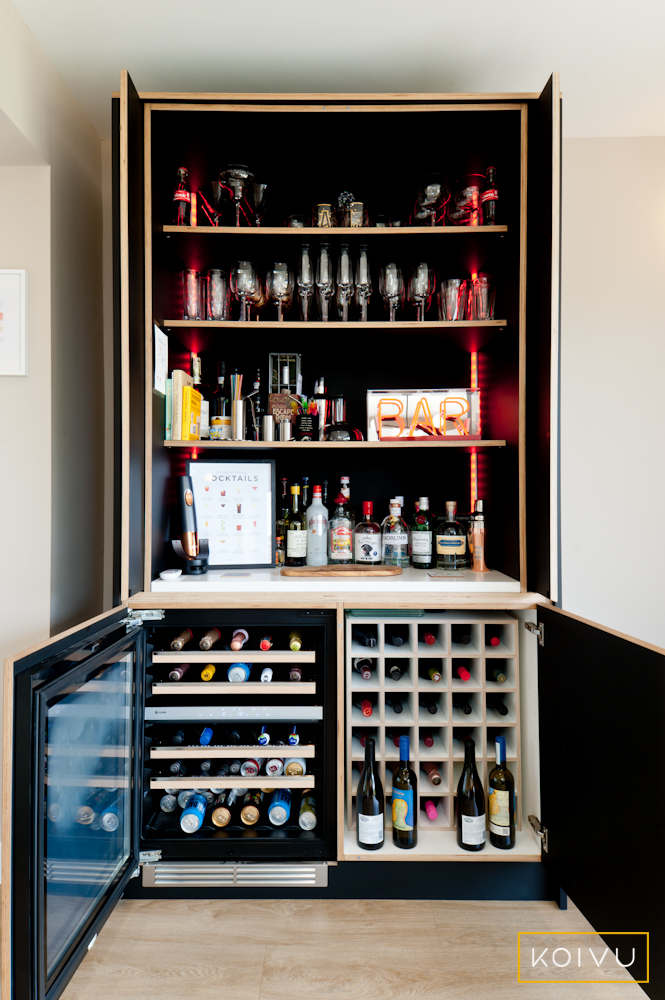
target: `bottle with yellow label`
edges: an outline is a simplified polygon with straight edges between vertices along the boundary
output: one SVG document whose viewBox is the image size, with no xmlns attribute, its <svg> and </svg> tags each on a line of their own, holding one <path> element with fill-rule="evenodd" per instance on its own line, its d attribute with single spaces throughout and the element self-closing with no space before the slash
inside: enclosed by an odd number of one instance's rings
<svg viewBox="0 0 665 1000">
<path fill-rule="evenodd" d="M 467 568 L 468 564 L 467 543 L 467 533 L 460 523 L 456 519 L 457 501 L 446 501 L 446 517 L 438 522 L 436 534 L 437 568 L 454 571 Z"/>
</svg>

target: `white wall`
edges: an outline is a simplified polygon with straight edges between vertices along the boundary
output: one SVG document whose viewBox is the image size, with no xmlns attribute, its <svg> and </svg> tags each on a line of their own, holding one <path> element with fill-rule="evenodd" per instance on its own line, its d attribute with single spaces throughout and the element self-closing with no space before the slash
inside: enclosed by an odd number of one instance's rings
<svg viewBox="0 0 665 1000">
<path fill-rule="evenodd" d="M 561 355 L 562 606 L 566 610 L 641 639 L 665 647 L 665 530 L 662 508 L 665 495 L 665 207 L 665 137 L 615 139 L 567 139 L 563 147 L 563 222 Z"/>
</svg>

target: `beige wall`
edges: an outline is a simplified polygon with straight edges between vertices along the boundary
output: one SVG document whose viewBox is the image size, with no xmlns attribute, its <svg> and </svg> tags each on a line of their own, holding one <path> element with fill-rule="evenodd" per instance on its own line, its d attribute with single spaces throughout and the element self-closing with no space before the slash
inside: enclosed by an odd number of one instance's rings
<svg viewBox="0 0 665 1000">
<path fill-rule="evenodd" d="M 665 240 L 665 137 L 565 140 L 563 151 L 563 221 L 561 355 L 561 424 L 562 606 L 573 613 L 665 647 L 664 585 L 665 531 L 662 509 L 665 492 L 665 322 L 664 298 Z"/>
</svg>

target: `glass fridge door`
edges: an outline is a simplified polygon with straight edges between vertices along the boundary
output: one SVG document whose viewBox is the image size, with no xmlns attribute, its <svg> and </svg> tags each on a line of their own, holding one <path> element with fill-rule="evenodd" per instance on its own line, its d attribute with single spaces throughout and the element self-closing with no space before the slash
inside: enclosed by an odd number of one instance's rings
<svg viewBox="0 0 665 1000">
<path fill-rule="evenodd" d="M 13 713 L 4 721 L 12 727 L 12 794 L 3 800 L 11 815 L 11 996 L 7 1000 L 46 1000 L 59 996 L 122 893 L 138 862 L 137 806 L 139 769 L 142 765 L 140 731 L 143 682 L 143 627 L 128 628 L 117 612 L 101 627 L 51 641 L 49 646 L 14 663 Z"/>
</svg>

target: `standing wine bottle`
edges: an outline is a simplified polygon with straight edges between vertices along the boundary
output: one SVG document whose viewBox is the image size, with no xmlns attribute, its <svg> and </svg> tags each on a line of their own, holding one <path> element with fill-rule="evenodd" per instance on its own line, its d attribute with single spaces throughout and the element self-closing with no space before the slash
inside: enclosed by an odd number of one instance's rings
<svg viewBox="0 0 665 1000">
<path fill-rule="evenodd" d="M 363 770 L 358 784 L 356 797 L 357 809 L 357 842 L 359 847 L 368 850 L 378 850 L 383 846 L 385 835 L 384 797 L 382 785 L 375 759 L 375 742 L 373 738 L 368 738 L 365 743 L 365 760 Z"/>
<path fill-rule="evenodd" d="M 490 837 L 490 842 L 493 846 L 503 849 L 509 849 L 515 847 L 515 805 L 514 782 L 513 776 L 506 766 L 506 756 L 505 737 L 500 736 L 495 738 L 496 765 L 489 774 L 489 791 L 488 802 Z"/>
<path fill-rule="evenodd" d="M 417 843 L 417 778 L 414 772 L 409 768 L 410 745 L 409 736 L 401 736 L 399 741 L 400 759 L 398 768 L 394 772 L 392 782 L 392 810 L 393 842 L 398 848 L 409 849 L 415 847 Z"/>
<path fill-rule="evenodd" d="M 300 509 L 300 485 L 294 484 L 290 489 L 292 500 L 292 507 L 287 513 L 285 518 L 286 532 L 286 553 L 285 564 L 292 566 L 302 566 L 306 564 L 307 546 L 307 524 L 305 516 Z"/>
<path fill-rule="evenodd" d="M 457 843 L 463 849 L 477 852 L 484 848 L 486 840 L 485 795 L 475 762 L 475 741 L 469 738 L 464 741 L 465 755 L 464 764 L 457 790 Z"/>
</svg>

